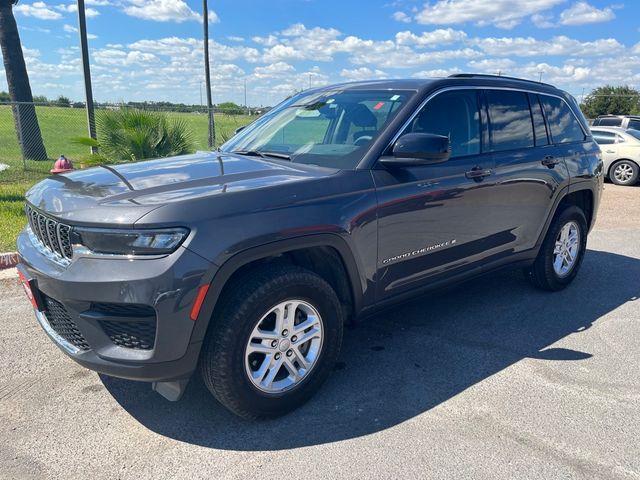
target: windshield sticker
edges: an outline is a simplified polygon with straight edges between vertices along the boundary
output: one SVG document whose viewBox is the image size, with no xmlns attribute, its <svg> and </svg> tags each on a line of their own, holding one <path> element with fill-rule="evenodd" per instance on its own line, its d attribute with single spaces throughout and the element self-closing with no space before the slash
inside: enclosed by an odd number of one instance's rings
<svg viewBox="0 0 640 480">
<path fill-rule="evenodd" d="M 374 110 L 378 110 L 384 106 L 385 102 L 381 102 L 383 101 L 379 102 L 373 107 Z"/>
<path fill-rule="evenodd" d="M 393 102 L 393 101 L 397 101 L 400 97 L 400 95 L 396 94 L 397 95 L 393 95 L 389 100 Z"/>
</svg>

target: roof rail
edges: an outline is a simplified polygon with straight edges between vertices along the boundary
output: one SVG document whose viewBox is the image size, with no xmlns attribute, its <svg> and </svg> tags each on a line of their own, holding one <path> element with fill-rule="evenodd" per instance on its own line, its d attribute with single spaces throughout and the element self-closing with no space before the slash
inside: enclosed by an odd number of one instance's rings
<svg viewBox="0 0 640 480">
<path fill-rule="evenodd" d="M 498 75 L 486 74 L 462 73 L 458 73 L 456 74 L 452 74 L 447 78 L 481 78 L 502 79 L 515 80 L 524 82 L 531 83 L 538 85 L 544 85 L 556 88 L 552 85 L 547 83 L 515 77 Z"/>
</svg>

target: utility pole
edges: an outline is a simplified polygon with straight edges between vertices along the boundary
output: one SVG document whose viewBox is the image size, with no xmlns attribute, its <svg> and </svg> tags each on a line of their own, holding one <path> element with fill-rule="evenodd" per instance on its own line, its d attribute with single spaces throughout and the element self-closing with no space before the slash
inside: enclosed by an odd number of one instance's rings
<svg viewBox="0 0 640 480">
<path fill-rule="evenodd" d="M 204 34 L 204 54 L 205 74 L 206 92 L 208 116 L 208 144 L 209 148 L 213 148 L 215 145 L 215 129 L 214 118 L 211 94 L 210 63 L 209 65 L 209 36 L 208 13 L 208 0 L 203 0 L 203 12 Z"/>
<path fill-rule="evenodd" d="M 79 30 L 83 68 L 85 89 L 86 109 L 88 123 L 89 137 L 96 140 L 96 133 L 94 107 L 89 59 L 87 33 L 86 25 L 85 6 L 84 0 L 77 0 L 78 14 Z M 97 153 L 96 147 L 91 146 L 91 154 Z"/>
<path fill-rule="evenodd" d="M 203 102 L 202 87 L 203 81 L 200 81 L 199 84 L 200 101 L 200 105 L 203 106 Z"/>
<path fill-rule="evenodd" d="M 247 81 L 245 76 L 244 81 L 244 101 L 245 111 L 247 108 Z"/>
</svg>

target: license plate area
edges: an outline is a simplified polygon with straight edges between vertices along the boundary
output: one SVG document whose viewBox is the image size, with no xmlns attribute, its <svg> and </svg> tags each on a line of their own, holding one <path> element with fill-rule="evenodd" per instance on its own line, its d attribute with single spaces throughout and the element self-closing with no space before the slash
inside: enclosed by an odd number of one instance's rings
<svg viewBox="0 0 640 480">
<path fill-rule="evenodd" d="M 44 302 L 42 301 L 42 297 L 38 289 L 36 279 L 29 276 L 26 272 L 19 268 L 18 269 L 18 274 L 22 284 L 24 290 L 27 297 L 31 303 L 34 309 L 40 312 L 45 311 Z"/>
</svg>

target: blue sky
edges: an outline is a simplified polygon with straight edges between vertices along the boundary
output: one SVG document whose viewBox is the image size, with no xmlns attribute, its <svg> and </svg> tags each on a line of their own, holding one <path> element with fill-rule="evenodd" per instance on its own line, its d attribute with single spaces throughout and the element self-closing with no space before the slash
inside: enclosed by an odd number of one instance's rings
<svg viewBox="0 0 640 480">
<path fill-rule="evenodd" d="M 409 0 L 257 0 L 253 1 L 211 0 L 211 54 L 214 103 L 228 100 L 242 103 L 245 80 L 249 105 L 273 105 L 296 90 L 319 85 L 357 79 L 442 76 L 458 72 L 501 73 L 555 83 L 578 97 L 604 83 L 640 86 L 640 1 L 564 0 L 433 0 L 429 2 Z M 86 0 L 95 98 L 99 101 L 160 100 L 199 104 L 203 75 L 201 2 L 189 0 Z M 23 0 L 14 8 L 34 93 L 54 97 L 61 94 L 82 101 L 83 93 L 75 4 L 59 0 Z M 0 71 L 0 89 L 6 89 L 5 74 Z"/>
</svg>

